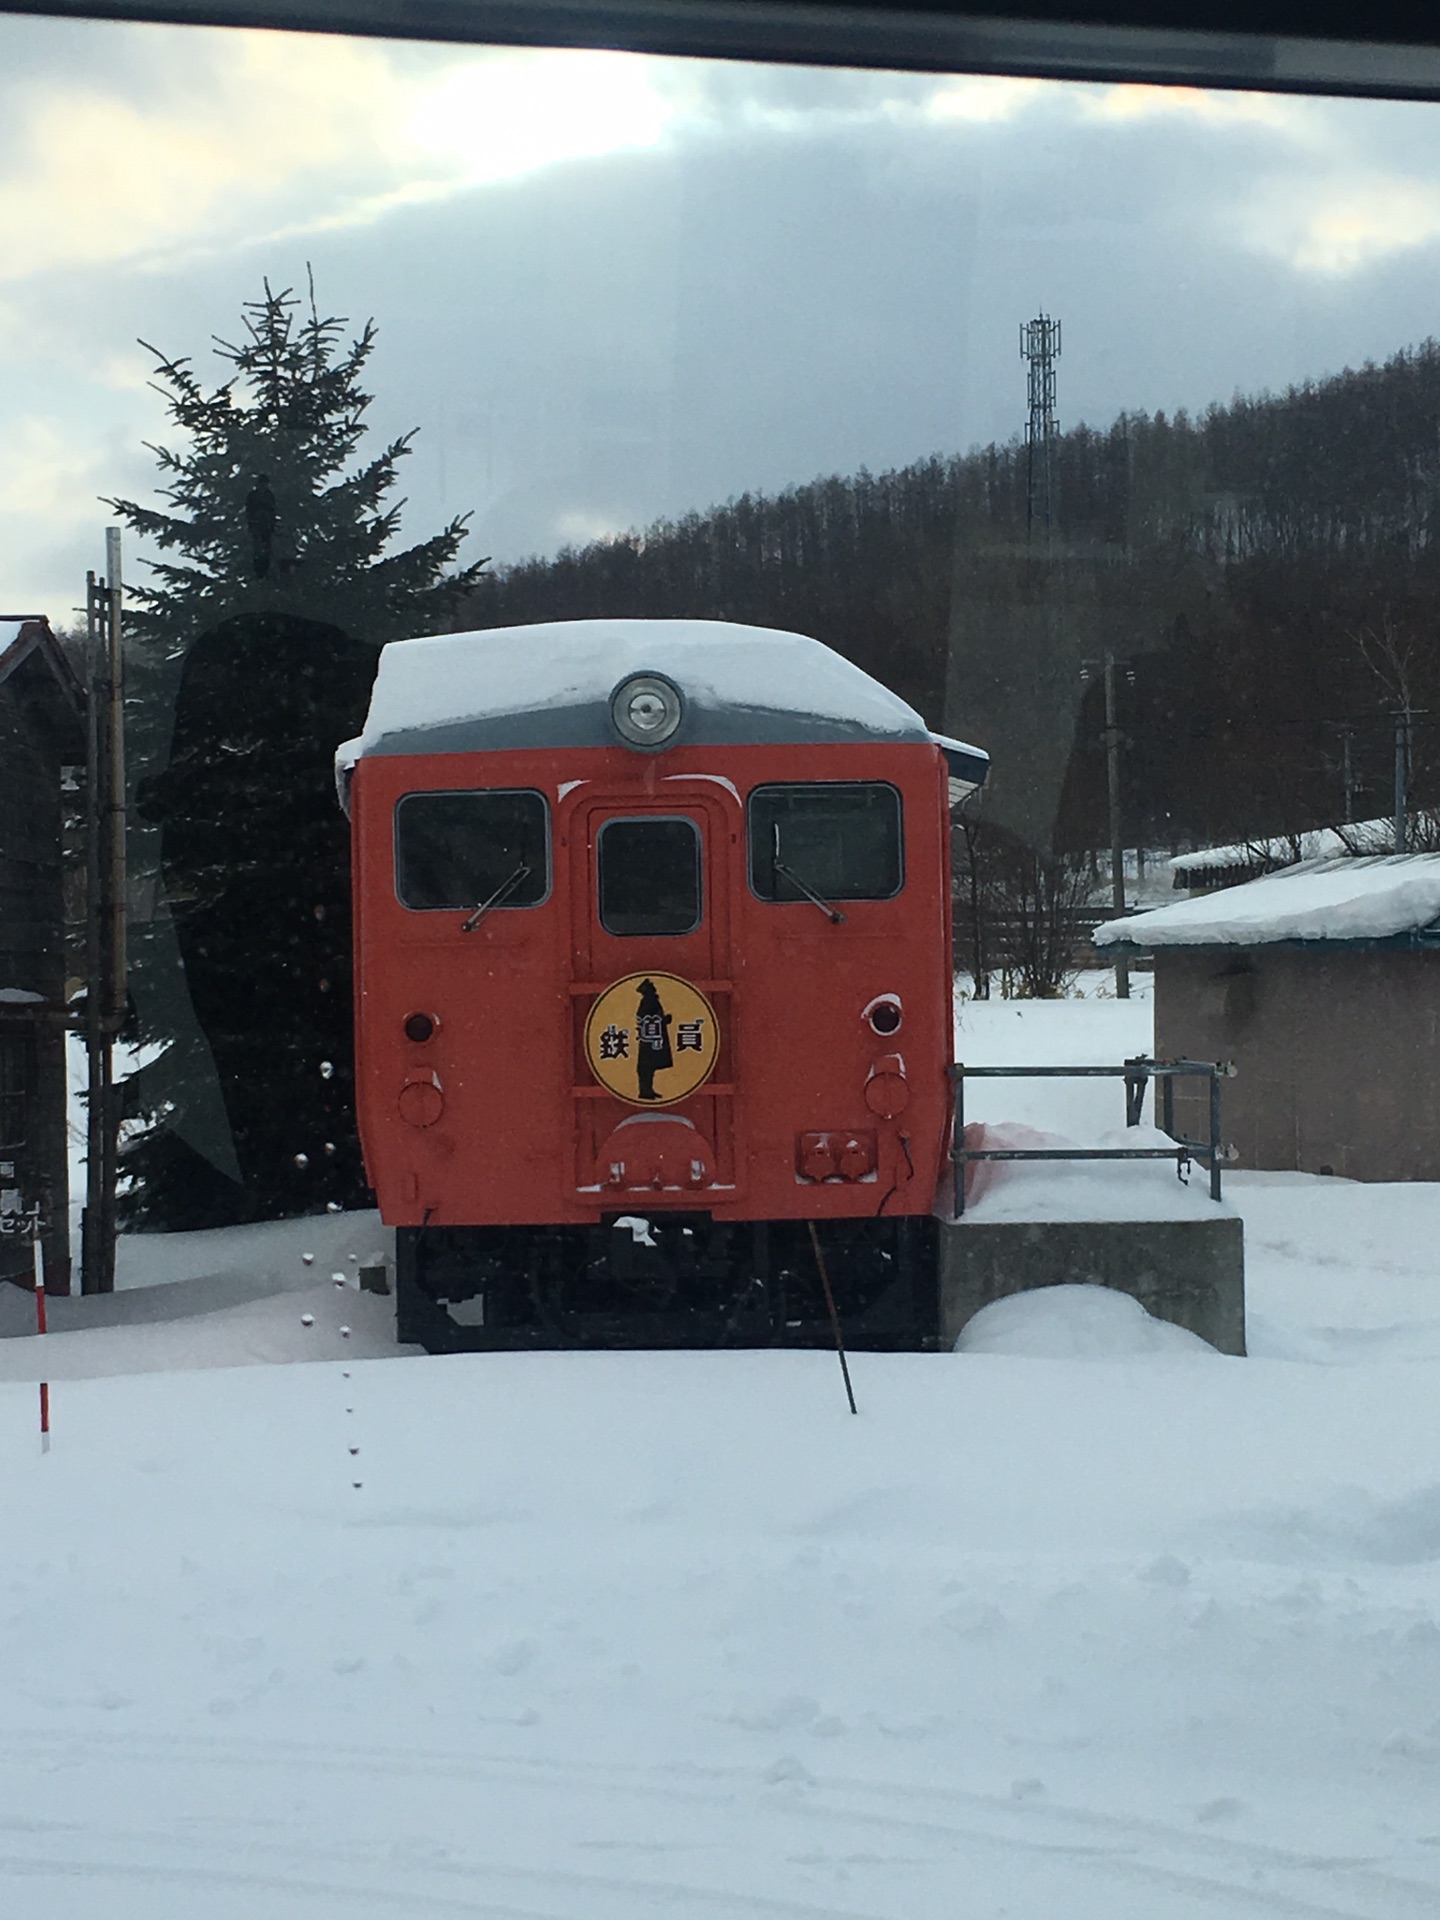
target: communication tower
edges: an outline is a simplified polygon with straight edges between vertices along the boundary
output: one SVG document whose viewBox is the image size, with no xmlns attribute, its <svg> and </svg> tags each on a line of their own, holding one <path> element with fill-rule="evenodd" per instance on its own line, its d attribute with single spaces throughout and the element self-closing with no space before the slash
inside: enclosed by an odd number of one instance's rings
<svg viewBox="0 0 1440 1920">
<path fill-rule="evenodd" d="M 1053 441 L 1057 431 L 1055 412 L 1056 386 L 1055 361 L 1061 351 L 1061 324 L 1042 314 L 1020 327 L 1020 352 L 1028 367 L 1027 474 L 1027 532 L 1032 536 L 1038 524 L 1048 538 L 1054 519 Z"/>
</svg>

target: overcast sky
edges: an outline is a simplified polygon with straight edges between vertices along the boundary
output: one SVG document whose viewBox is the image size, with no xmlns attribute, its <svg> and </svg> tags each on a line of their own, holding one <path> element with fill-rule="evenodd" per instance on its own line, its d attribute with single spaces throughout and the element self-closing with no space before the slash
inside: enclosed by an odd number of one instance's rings
<svg viewBox="0 0 1440 1920">
<path fill-rule="evenodd" d="M 471 553 L 507 560 L 826 472 L 884 468 L 1012 435 L 1024 422 L 1018 324 L 1042 309 L 1063 319 L 1060 424 L 1106 424 L 1121 410 L 1192 407 L 1377 359 L 1440 329 L 1440 107 L 708 63 L 626 55 L 434 47 L 254 33 L 0 17 L 0 610 L 70 618 L 88 567 L 103 568 L 104 493 L 148 495 L 154 468 L 142 442 L 169 437 L 138 335 L 222 378 L 209 336 L 235 336 L 241 302 L 271 284 L 300 286 L 313 262 L 322 309 L 379 324 L 371 418 L 378 433 L 421 429 L 404 477 L 409 539 L 471 509 Z"/>
</svg>

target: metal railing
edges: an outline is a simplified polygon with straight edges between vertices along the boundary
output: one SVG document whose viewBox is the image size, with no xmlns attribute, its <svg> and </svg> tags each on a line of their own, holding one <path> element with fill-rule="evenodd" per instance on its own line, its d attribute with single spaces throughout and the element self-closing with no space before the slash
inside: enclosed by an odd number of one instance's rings
<svg viewBox="0 0 1440 1920">
<path fill-rule="evenodd" d="M 1220 1081 L 1235 1074 L 1234 1063 L 1187 1061 L 1156 1062 L 1141 1055 L 1118 1066 L 1054 1066 L 970 1067 L 954 1062 L 948 1071 L 955 1092 L 951 1155 L 956 1219 L 965 1212 L 965 1167 L 970 1161 L 1058 1161 L 1175 1159 L 1179 1175 L 1193 1159 L 1209 1168 L 1211 1199 L 1221 1201 L 1221 1166 L 1229 1156 L 1221 1142 Z M 1125 1083 L 1127 1127 L 1139 1124 L 1147 1083 L 1159 1082 L 1160 1127 L 1175 1143 L 1168 1147 L 1085 1148 L 967 1148 L 964 1143 L 966 1080 L 985 1078 L 1090 1078 L 1121 1078 Z M 1192 1139 L 1175 1134 L 1174 1081 L 1187 1078 L 1208 1080 L 1209 1139 Z"/>
</svg>

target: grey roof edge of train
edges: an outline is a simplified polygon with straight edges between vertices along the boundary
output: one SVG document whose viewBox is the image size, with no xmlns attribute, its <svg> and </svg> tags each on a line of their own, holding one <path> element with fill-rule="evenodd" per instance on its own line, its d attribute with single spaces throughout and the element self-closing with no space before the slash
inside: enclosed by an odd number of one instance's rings
<svg viewBox="0 0 1440 1920">
<path fill-rule="evenodd" d="M 475 716 L 389 731 L 357 752 L 356 757 L 553 748 L 599 748 L 619 745 L 607 704 L 589 700 L 572 705 Z M 757 706 L 712 705 L 690 698 L 680 727 L 667 747 L 869 742 L 941 744 L 923 725 L 880 729 L 857 720 Z"/>
<path fill-rule="evenodd" d="M 989 756 L 982 750 L 917 727 L 886 731 L 827 717 L 761 709 L 696 710 L 692 705 L 672 746 L 706 746 L 869 743 L 929 744 L 940 748 L 952 778 L 974 788 L 983 785 L 989 773 Z M 363 757 L 612 746 L 617 742 L 606 710 L 576 708 L 475 718 L 392 732 L 341 763 L 342 771 Z"/>
<path fill-rule="evenodd" d="M 336 753 L 337 786 L 344 801 L 354 766 L 364 758 L 546 749 L 615 747 L 617 741 L 607 705 L 589 701 L 578 705 L 480 716 L 391 731 L 362 748 L 357 740 L 345 743 Z M 988 754 L 982 749 L 915 725 L 885 731 L 857 721 L 793 711 L 731 705 L 709 706 L 691 700 L 672 746 L 856 744 L 930 745 L 941 750 L 951 779 L 972 790 L 985 784 L 991 766 Z"/>
</svg>

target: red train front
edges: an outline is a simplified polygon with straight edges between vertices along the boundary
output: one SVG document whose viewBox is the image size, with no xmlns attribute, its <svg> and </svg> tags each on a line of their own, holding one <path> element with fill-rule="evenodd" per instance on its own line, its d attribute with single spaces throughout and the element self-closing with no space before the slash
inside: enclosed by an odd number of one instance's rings
<svg viewBox="0 0 1440 1920">
<path fill-rule="evenodd" d="M 830 1337 L 809 1223 L 814 1222 L 850 1340 L 861 1347 L 922 1345 L 936 1324 L 932 1207 L 948 1139 L 951 1032 L 947 781 L 984 779 L 985 755 L 933 737 L 911 708 L 826 647 L 800 636 L 710 622 L 592 621 L 413 640 L 384 650 L 365 733 L 340 754 L 354 829 L 358 1108 L 369 1176 L 397 1239 L 399 1337 L 436 1349 L 577 1345 L 809 1344 Z"/>
</svg>

